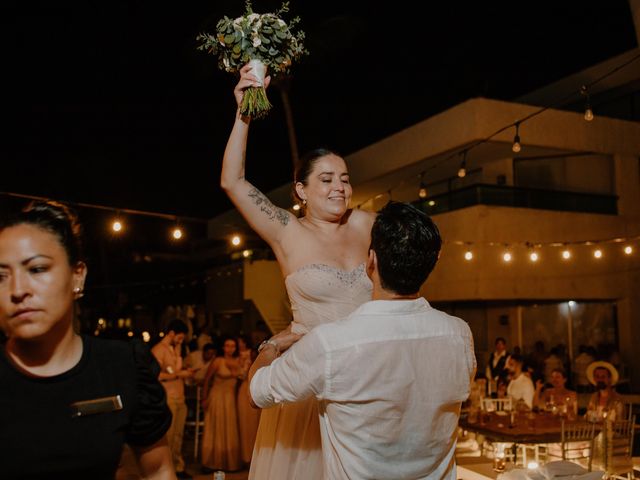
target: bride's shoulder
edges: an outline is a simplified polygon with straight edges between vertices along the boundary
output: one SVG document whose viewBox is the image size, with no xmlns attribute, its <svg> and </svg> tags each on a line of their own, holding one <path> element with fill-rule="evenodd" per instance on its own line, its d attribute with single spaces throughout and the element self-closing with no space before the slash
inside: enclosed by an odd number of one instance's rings
<svg viewBox="0 0 640 480">
<path fill-rule="evenodd" d="M 357 209 L 353 209 L 350 213 L 349 218 L 349 222 L 353 225 L 357 227 L 361 227 L 370 230 L 375 220 L 376 216 L 374 212 L 363 210 Z"/>
</svg>

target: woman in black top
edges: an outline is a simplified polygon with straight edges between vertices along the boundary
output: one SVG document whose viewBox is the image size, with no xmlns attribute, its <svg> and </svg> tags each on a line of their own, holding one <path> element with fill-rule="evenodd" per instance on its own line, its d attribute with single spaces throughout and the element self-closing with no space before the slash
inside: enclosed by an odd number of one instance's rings
<svg viewBox="0 0 640 480">
<path fill-rule="evenodd" d="M 97 339 L 76 334 L 73 329 L 74 301 L 82 295 L 87 269 L 82 259 L 77 220 L 67 208 L 54 202 L 35 202 L 13 218 L 0 220 L 0 326 L 8 338 L 0 352 L 0 477 L 8 479 L 114 479 L 124 442 L 132 446 L 144 475 L 154 479 L 175 479 L 175 474 L 164 435 L 170 424 L 171 416 L 166 406 L 164 391 L 157 380 L 158 366 L 142 343 Z"/>
</svg>

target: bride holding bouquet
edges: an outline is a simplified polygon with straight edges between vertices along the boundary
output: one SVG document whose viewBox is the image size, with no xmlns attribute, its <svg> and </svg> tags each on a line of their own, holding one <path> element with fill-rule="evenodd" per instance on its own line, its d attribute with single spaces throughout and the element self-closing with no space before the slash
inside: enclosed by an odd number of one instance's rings
<svg viewBox="0 0 640 480">
<path fill-rule="evenodd" d="M 335 153 L 321 148 L 302 157 L 294 175 L 295 194 L 302 205 L 304 215 L 300 218 L 272 204 L 269 199 L 245 178 L 245 155 L 251 118 L 243 115 L 240 110 L 245 92 L 261 84 L 248 63 L 240 69 L 240 79 L 234 90 L 238 108 L 223 158 L 221 185 L 239 211 L 258 234 L 270 245 L 281 267 L 292 308 L 293 320 L 290 327 L 294 333 L 305 333 L 320 324 L 342 319 L 371 297 L 371 283 L 366 274 L 365 266 L 375 214 L 349 208 L 352 191 L 345 161 Z M 262 411 L 249 475 L 249 479 L 321 479 L 323 475 L 318 400 L 312 397 L 303 402 L 275 407 Z M 267 76 L 263 86 L 270 84 Z"/>
</svg>

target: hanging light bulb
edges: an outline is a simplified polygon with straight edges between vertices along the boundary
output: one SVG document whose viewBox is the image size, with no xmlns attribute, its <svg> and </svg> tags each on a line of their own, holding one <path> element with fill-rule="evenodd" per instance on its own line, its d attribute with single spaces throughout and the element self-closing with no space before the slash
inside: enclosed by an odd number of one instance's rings
<svg viewBox="0 0 640 480">
<path fill-rule="evenodd" d="M 516 153 L 520 152 L 522 147 L 521 146 L 519 132 L 519 123 L 518 121 L 515 125 L 516 130 L 512 147 L 512 152 Z"/>
<path fill-rule="evenodd" d="M 580 91 L 582 95 L 586 97 L 585 104 L 585 108 L 584 119 L 587 121 L 591 121 L 594 119 L 594 115 L 591 106 L 590 99 L 590 95 L 588 91 L 588 87 L 586 85 L 582 85 Z"/>
<path fill-rule="evenodd" d="M 240 245 L 241 241 L 241 237 L 238 235 L 234 235 L 231 239 L 231 241 L 232 245 L 236 246 Z"/>
<path fill-rule="evenodd" d="M 183 232 L 180 227 L 176 226 L 172 231 L 172 237 L 176 240 L 178 240 L 182 238 L 183 236 Z"/>
<path fill-rule="evenodd" d="M 572 255 L 570 250 L 566 249 L 562 251 L 562 255 L 561 253 L 563 259 L 566 260 L 570 259 Z"/>
<path fill-rule="evenodd" d="M 626 246 L 625 246 L 624 250 L 623 250 L 626 255 L 631 255 L 633 253 L 633 249 L 632 246 L 628 245 Z"/>
<path fill-rule="evenodd" d="M 112 222 L 111 227 L 112 231 L 118 233 L 120 233 L 123 229 L 123 223 L 118 219 L 116 219 Z"/>
<path fill-rule="evenodd" d="M 420 175 L 420 185 L 418 195 L 420 199 L 425 199 L 427 196 L 428 192 L 423 180 L 424 175 L 423 171 Z"/>
<path fill-rule="evenodd" d="M 602 250 L 598 249 L 596 249 L 593 253 L 593 255 L 596 259 L 600 259 L 602 256 L 603 255 Z"/>
<path fill-rule="evenodd" d="M 473 255 L 472 251 L 469 250 L 465 252 L 464 256 L 465 260 L 469 261 L 473 259 Z"/>
<path fill-rule="evenodd" d="M 504 262 L 508 263 L 512 261 L 512 254 L 508 251 L 507 251 L 503 254 L 502 258 Z"/>
<path fill-rule="evenodd" d="M 463 158 L 459 169 L 457 174 L 459 178 L 464 178 L 466 175 L 466 160 L 467 150 L 463 150 Z"/>
<path fill-rule="evenodd" d="M 531 261 L 532 262 L 536 263 L 539 259 L 539 256 L 537 252 L 534 251 L 530 253 L 529 257 Z"/>
</svg>

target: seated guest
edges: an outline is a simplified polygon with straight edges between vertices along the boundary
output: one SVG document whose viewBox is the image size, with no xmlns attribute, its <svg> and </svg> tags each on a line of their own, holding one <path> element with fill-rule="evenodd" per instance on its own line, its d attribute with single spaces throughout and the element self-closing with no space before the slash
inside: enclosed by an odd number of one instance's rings
<svg viewBox="0 0 640 480">
<path fill-rule="evenodd" d="M 437 228 L 423 212 L 408 204 L 391 202 L 379 212 L 372 229 L 371 244 L 366 270 L 373 284 L 373 300 L 363 304 L 345 319 L 316 327 L 282 356 L 277 356 L 301 337 L 285 330 L 262 344 L 261 352 L 249 371 L 252 402 L 263 409 L 279 403 L 299 401 L 310 396 L 318 398 L 324 465 L 324 478 L 333 479 L 363 478 L 390 479 L 434 478 L 456 480 L 455 449 L 461 402 L 468 398 L 476 364 L 471 331 L 465 322 L 433 308 L 420 294 L 420 289 L 437 262 L 441 241 Z"/>
<path fill-rule="evenodd" d="M 536 383 L 536 387 L 533 399 L 533 406 L 544 410 L 548 405 L 552 408 L 558 408 L 560 412 L 565 413 L 574 417 L 577 413 L 577 393 L 565 387 L 567 380 L 563 370 L 559 369 L 554 369 L 551 375 L 551 387 L 545 388 L 543 383 L 540 379 Z"/>
<path fill-rule="evenodd" d="M 623 419 L 624 407 L 621 396 L 616 392 L 614 387 L 620 377 L 617 370 L 611 363 L 604 361 L 597 361 L 590 364 L 587 368 L 587 376 L 590 382 L 595 386 L 596 390 L 590 398 L 587 410 L 587 419 L 593 421 L 601 421 L 605 419 L 613 421 Z"/>
<path fill-rule="evenodd" d="M 534 388 L 532 380 L 527 374 L 523 372 L 523 357 L 520 355 L 514 354 L 510 355 L 506 365 L 511 378 L 507 388 L 507 395 L 511 397 L 515 405 L 519 400 L 523 400 L 527 407 L 531 409 L 533 405 Z"/>
</svg>

